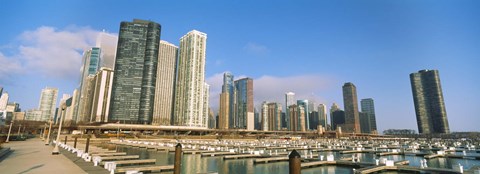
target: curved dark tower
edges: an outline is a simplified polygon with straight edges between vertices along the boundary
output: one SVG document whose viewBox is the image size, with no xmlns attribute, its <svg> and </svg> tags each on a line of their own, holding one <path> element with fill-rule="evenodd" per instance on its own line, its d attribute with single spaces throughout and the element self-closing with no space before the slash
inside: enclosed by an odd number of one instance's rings
<svg viewBox="0 0 480 174">
<path fill-rule="evenodd" d="M 423 134 L 442 133 L 449 133 L 449 126 L 444 101 L 438 70 L 421 70 L 417 73 L 410 74 L 410 78 L 414 102 L 416 115 L 418 128 L 419 133 Z"/>
<path fill-rule="evenodd" d="M 160 24 L 150 21 L 134 19 L 133 22 L 121 22 L 114 71 L 109 117 L 109 122 L 121 121 L 122 123 L 145 124 L 150 124 L 152 120 L 156 81 L 157 68 L 161 28 Z"/>
</svg>

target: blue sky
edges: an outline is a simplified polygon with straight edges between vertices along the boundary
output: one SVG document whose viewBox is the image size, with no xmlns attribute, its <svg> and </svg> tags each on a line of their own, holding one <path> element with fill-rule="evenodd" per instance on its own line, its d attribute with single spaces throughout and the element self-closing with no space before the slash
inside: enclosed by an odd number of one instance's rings
<svg viewBox="0 0 480 174">
<path fill-rule="evenodd" d="M 479 131 L 480 114 L 480 77 L 480 24 L 480 2 L 472 0 L 447 1 L 379 0 L 352 1 L 213 1 L 117 1 L 3 1 L 0 7 L 0 83 L 10 95 L 11 101 L 19 102 L 23 110 L 37 107 L 41 89 L 48 85 L 59 88 L 60 94 L 71 93 L 78 83 L 81 55 L 82 50 L 94 45 L 95 34 L 103 29 L 111 33 L 118 33 L 120 22 L 137 18 L 155 21 L 162 25 L 161 39 L 177 44 L 181 36 L 194 29 L 207 33 L 207 53 L 206 78 L 211 87 L 211 104 L 213 108 L 218 106 L 222 72 L 229 71 L 238 77 L 248 76 L 254 79 L 255 106 L 264 100 L 282 102 L 284 93 L 290 91 L 297 93 L 297 99 L 313 99 L 330 107 L 333 101 L 343 107 L 341 86 L 346 82 L 352 82 L 357 86 L 358 98 L 374 98 L 377 112 L 377 123 L 380 130 L 391 128 L 405 128 L 417 130 L 409 74 L 422 69 L 439 69 L 451 131 Z"/>
</svg>

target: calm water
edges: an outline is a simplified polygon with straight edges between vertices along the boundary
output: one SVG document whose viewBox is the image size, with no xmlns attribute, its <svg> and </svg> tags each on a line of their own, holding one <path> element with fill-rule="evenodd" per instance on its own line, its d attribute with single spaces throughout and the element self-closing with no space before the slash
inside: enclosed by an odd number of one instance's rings
<svg viewBox="0 0 480 174">
<path fill-rule="evenodd" d="M 189 174 L 216 172 L 220 174 L 254 174 L 263 173 L 286 174 L 288 173 L 288 162 L 278 162 L 263 164 L 254 164 L 252 159 L 223 160 L 222 157 L 201 157 L 200 154 L 185 154 L 182 158 L 182 173 Z M 138 148 L 126 146 L 107 145 L 111 149 L 115 149 L 120 152 L 125 152 L 129 155 L 140 155 L 140 159 L 157 159 L 156 165 L 173 165 L 174 159 L 174 153 L 169 153 L 153 150 L 147 150 L 144 148 Z M 462 164 L 466 170 L 475 165 L 480 165 L 480 160 L 459 159 L 447 158 L 437 158 L 435 159 L 427 160 L 428 167 L 451 168 L 453 164 Z M 353 173 L 352 168 L 346 167 L 324 166 L 314 168 L 302 169 L 302 174 L 335 173 Z M 395 161 L 409 160 L 411 166 L 420 166 L 420 161 L 425 158 L 418 156 L 411 156 L 392 155 L 383 157 Z M 378 157 L 371 153 L 357 153 L 357 154 L 362 162 L 373 162 L 380 157 Z M 327 155 L 333 154 L 336 160 L 345 157 L 352 157 L 352 154 L 340 154 L 337 152 L 314 152 L 314 154 L 324 155 L 324 161 Z M 304 151 L 298 151 L 303 156 L 310 153 Z"/>
</svg>

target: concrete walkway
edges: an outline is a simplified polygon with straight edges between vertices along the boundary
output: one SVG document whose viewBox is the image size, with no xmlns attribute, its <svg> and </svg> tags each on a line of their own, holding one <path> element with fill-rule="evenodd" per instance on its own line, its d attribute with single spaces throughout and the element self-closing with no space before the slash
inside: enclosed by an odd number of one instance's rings
<svg viewBox="0 0 480 174">
<path fill-rule="evenodd" d="M 14 151 L 2 159 L 3 161 L 0 162 L 0 173 L 16 174 L 31 173 L 61 173 L 82 174 L 87 173 L 69 159 L 62 154 L 58 155 L 52 155 L 53 146 L 45 146 L 43 141 L 38 138 L 34 138 L 24 141 L 12 141 L 8 143 L 3 144 L 4 147 L 9 147 Z"/>
</svg>

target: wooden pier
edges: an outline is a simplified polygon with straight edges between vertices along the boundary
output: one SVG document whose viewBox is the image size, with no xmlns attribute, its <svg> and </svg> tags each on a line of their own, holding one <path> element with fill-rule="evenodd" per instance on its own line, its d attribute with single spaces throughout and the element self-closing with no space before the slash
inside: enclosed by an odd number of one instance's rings
<svg viewBox="0 0 480 174">
<path fill-rule="evenodd" d="M 140 165 L 145 164 L 153 164 L 151 163 L 155 164 L 156 163 L 156 159 L 143 159 L 139 160 L 128 160 L 114 161 L 117 166 L 126 165 L 131 165 L 136 164 Z M 101 164 L 99 165 L 105 165 L 106 162 L 112 162 L 110 161 L 103 161 L 99 163 Z"/>
<path fill-rule="evenodd" d="M 258 154 L 244 154 L 240 155 L 234 155 L 224 156 L 223 158 L 224 160 L 235 159 L 251 158 L 262 157 L 262 155 Z"/>
<path fill-rule="evenodd" d="M 222 156 L 230 155 L 234 155 L 237 153 L 231 152 L 215 152 L 211 153 L 203 153 L 202 152 L 201 157 L 207 157 Z"/>
<path fill-rule="evenodd" d="M 112 156 L 100 157 L 101 161 L 110 161 L 121 160 L 134 159 L 138 159 L 139 157 L 139 155 L 129 155 L 125 156 Z"/>
<path fill-rule="evenodd" d="M 173 171 L 174 167 L 173 165 L 160 166 L 156 165 L 151 165 L 149 166 L 145 166 L 127 167 L 122 167 L 116 168 L 115 173 L 124 173 L 128 171 L 136 171 L 143 172 L 147 171 L 158 172 Z"/>
</svg>

